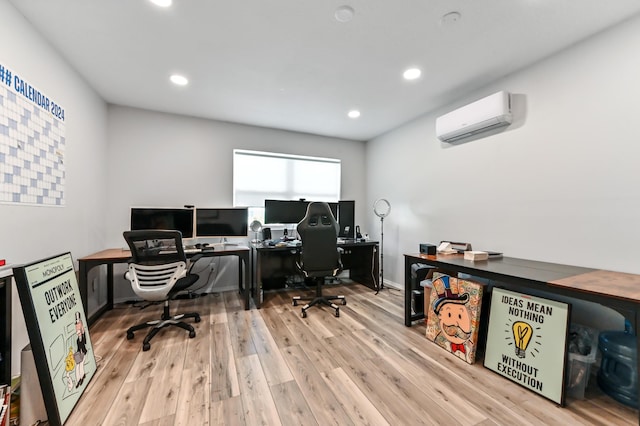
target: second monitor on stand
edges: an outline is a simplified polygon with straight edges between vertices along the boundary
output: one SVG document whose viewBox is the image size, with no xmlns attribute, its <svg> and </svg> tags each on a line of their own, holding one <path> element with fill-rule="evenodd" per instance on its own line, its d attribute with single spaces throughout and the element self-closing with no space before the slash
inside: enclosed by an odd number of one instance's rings
<svg viewBox="0 0 640 426">
<path fill-rule="evenodd" d="M 338 236 L 341 238 L 346 238 L 351 239 L 355 238 L 355 201 L 338 201 L 338 215 L 336 218 L 339 224 L 340 228 Z"/>
<path fill-rule="evenodd" d="M 265 200 L 265 223 L 270 224 L 297 224 L 304 218 L 309 201 L 303 200 Z M 338 202 L 330 202 L 329 205 L 334 216 L 339 224 L 340 228 L 338 236 L 341 238 L 351 239 L 355 239 L 355 201 L 351 200 L 342 200 Z"/>
</svg>

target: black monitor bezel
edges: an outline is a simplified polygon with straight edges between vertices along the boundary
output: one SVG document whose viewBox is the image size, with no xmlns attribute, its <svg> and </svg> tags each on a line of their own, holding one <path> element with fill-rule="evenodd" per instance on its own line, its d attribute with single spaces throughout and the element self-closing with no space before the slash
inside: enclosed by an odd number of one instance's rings
<svg viewBox="0 0 640 426">
<path fill-rule="evenodd" d="M 180 226 L 175 226 L 170 229 L 179 230 L 182 234 L 182 238 L 193 238 L 195 231 L 195 219 L 193 209 L 181 208 L 137 207 L 132 207 L 130 213 L 130 230 L 157 229 L 164 229 L 145 224 L 136 219 L 136 215 L 141 215 L 145 212 L 148 217 L 155 215 L 159 216 L 164 215 L 173 218 L 172 222 L 174 225 L 178 224 Z"/>
<path fill-rule="evenodd" d="M 312 201 L 300 200 L 287 200 L 265 199 L 265 224 L 297 224 L 303 219 L 306 214 L 307 206 Z M 338 202 L 328 202 L 334 217 L 337 221 L 338 213 Z"/>
<path fill-rule="evenodd" d="M 236 207 L 232 208 L 195 208 L 195 234 L 196 238 L 215 238 L 238 237 L 247 237 L 249 232 L 248 219 L 248 207 Z M 203 223 L 204 217 L 198 215 L 213 212 L 216 211 L 234 214 L 233 221 L 230 222 L 232 232 L 215 232 L 205 231 L 205 224 Z"/>
</svg>

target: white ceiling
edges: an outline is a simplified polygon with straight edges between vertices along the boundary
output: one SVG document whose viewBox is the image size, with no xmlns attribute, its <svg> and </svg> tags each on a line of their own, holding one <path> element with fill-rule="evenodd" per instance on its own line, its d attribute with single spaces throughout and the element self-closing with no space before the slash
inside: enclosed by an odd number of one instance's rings
<svg viewBox="0 0 640 426">
<path fill-rule="evenodd" d="M 433 109 L 451 103 L 467 93 L 621 21 L 640 11 L 639 0 L 318 0 L 175 0 L 170 8 L 162 9 L 145 0 L 9 0 L 107 102 L 159 111 L 358 140 L 368 140 Z M 341 23 L 333 17 L 337 8 L 346 4 L 356 11 L 351 22 Z M 422 68 L 422 77 L 415 81 L 402 80 L 402 71 L 411 66 Z M 170 73 L 183 73 L 191 82 L 186 88 L 169 84 Z M 444 25 L 442 16 L 456 10 L 461 19 Z M 363 113 L 356 121 L 345 114 L 354 107 Z"/>
</svg>

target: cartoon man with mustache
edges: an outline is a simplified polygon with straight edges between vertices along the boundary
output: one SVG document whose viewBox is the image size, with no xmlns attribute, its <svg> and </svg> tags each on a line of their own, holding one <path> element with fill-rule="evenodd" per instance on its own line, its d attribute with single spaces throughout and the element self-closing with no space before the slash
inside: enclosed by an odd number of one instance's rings
<svg viewBox="0 0 640 426">
<path fill-rule="evenodd" d="M 469 294 L 465 292 L 460 295 L 458 286 L 452 288 L 449 276 L 443 275 L 433 281 L 433 286 L 436 291 L 438 296 L 433 305 L 433 310 L 438 319 L 439 330 L 435 337 L 434 342 L 445 349 L 468 362 L 470 362 L 470 346 L 474 344 L 471 340 L 472 330 L 471 316 L 467 304 L 469 300 Z"/>
</svg>

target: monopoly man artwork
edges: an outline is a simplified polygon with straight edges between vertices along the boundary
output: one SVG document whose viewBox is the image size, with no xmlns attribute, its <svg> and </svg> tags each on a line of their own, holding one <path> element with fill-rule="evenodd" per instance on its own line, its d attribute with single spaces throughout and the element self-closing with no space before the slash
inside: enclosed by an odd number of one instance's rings
<svg viewBox="0 0 640 426">
<path fill-rule="evenodd" d="M 483 292 L 482 284 L 456 278 L 436 272 L 433 277 L 433 287 L 431 292 L 429 305 L 424 307 L 428 313 L 426 333 L 426 337 L 451 353 L 471 364 L 475 361 Z"/>
</svg>

